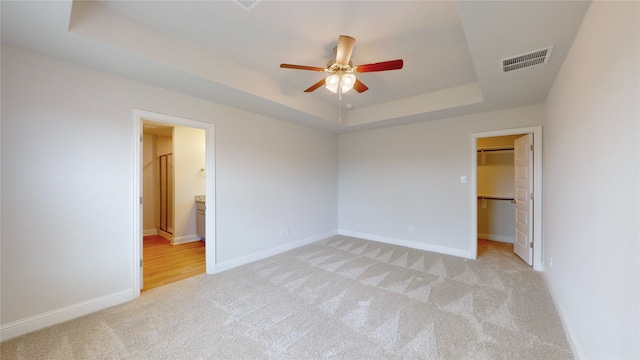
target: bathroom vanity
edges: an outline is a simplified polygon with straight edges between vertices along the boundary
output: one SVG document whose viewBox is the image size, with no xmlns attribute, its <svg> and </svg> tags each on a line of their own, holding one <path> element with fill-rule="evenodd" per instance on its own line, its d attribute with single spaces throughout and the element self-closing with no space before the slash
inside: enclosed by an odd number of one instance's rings
<svg viewBox="0 0 640 360">
<path fill-rule="evenodd" d="M 200 240 L 205 241 L 205 218 L 206 210 L 205 199 L 205 195 L 195 196 L 196 210 L 196 215 L 197 235 L 202 239 Z"/>
</svg>

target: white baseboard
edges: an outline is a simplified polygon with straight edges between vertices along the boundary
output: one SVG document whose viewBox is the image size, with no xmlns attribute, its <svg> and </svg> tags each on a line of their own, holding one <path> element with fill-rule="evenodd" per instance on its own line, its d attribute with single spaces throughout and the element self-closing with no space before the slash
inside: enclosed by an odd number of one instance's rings
<svg viewBox="0 0 640 360">
<path fill-rule="evenodd" d="M 440 246 L 407 240 L 371 234 L 357 232 L 343 229 L 339 229 L 338 232 L 341 235 L 349 236 L 390 244 L 416 249 L 434 252 L 444 254 L 467 258 L 471 258 L 471 252 L 459 249 Z"/>
<path fill-rule="evenodd" d="M 144 230 L 143 231 L 143 236 L 146 236 L 157 235 L 158 233 L 157 229 L 146 229 Z"/>
<path fill-rule="evenodd" d="M 576 340 L 575 333 L 573 329 L 569 324 L 565 316 L 564 308 L 560 306 L 554 293 L 554 290 L 549 280 L 548 275 L 546 271 L 542 271 L 543 278 L 546 284 L 552 299 L 561 321 L 565 333 L 568 341 L 573 353 L 574 359 L 585 359 L 587 358 L 579 345 Z"/>
<path fill-rule="evenodd" d="M 66 321 L 133 300 L 135 295 L 132 288 L 127 290 L 86 301 L 65 307 L 5 324 L 1 325 L 0 330 L 0 340 L 2 341 Z"/>
<path fill-rule="evenodd" d="M 478 238 L 483 239 L 501 242 L 508 243 L 514 243 L 514 238 L 513 236 L 509 236 L 490 234 L 478 233 Z"/>
<path fill-rule="evenodd" d="M 326 238 L 337 235 L 338 231 L 331 231 L 326 233 L 310 237 L 297 241 L 289 243 L 273 248 L 251 254 L 235 259 L 222 262 L 215 265 L 215 271 L 216 273 L 220 272 L 253 262 L 291 250 Z"/>
<path fill-rule="evenodd" d="M 192 242 L 198 241 L 202 240 L 201 239 L 198 235 L 194 234 L 190 235 L 177 237 L 174 237 L 172 243 L 174 245 Z"/>
<path fill-rule="evenodd" d="M 162 230 L 158 230 L 157 235 L 159 235 L 168 240 L 172 242 L 173 244 L 173 235 L 169 233 Z"/>
</svg>

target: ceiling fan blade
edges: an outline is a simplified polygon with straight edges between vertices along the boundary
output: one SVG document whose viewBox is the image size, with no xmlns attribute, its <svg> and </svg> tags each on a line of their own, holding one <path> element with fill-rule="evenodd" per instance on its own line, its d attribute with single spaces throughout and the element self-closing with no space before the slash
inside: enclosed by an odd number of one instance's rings
<svg viewBox="0 0 640 360">
<path fill-rule="evenodd" d="M 361 93 L 368 90 L 368 87 L 363 83 L 359 80 L 357 78 L 355 82 L 353 88 L 359 93 Z"/>
<path fill-rule="evenodd" d="M 325 70 L 324 68 L 308 66 L 299 65 L 287 64 L 281 64 L 280 67 L 283 68 L 293 69 L 304 70 L 317 71 L 324 72 Z"/>
<path fill-rule="evenodd" d="M 336 63 L 340 65 L 348 65 L 350 60 L 351 56 L 355 43 L 355 38 L 348 36 L 344 35 L 340 35 L 336 52 Z"/>
<path fill-rule="evenodd" d="M 361 65 L 357 66 L 354 71 L 359 73 L 370 72 L 384 71 L 402 69 L 403 65 L 403 59 L 397 59 L 399 60 L 394 60 L 376 63 Z"/>
<path fill-rule="evenodd" d="M 317 89 L 325 84 L 325 79 L 322 79 L 310 87 L 305 90 L 304 92 L 311 92 Z"/>
</svg>

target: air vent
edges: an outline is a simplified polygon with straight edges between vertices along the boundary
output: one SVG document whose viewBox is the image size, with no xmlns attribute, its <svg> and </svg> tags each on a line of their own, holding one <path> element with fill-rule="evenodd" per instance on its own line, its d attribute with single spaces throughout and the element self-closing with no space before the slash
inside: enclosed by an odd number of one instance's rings
<svg viewBox="0 0 640 360">
<path fill-rule="evenodd" d="M 501 60 L 501 65 L 503 72 L 507 72 L 520 69 L 527 67 L 546 63 L 548 61 L 553 48 L 552 46 L 546 48 L 534 51 L 524 54 L 516 56 Z"/>
<path fill-rule="evenodd" d="M 261 0 L 233 0 L 233 2 L 237 4 L 248 12 L 252 10 L 254 8 L 259 4 Z"/>
</svg>

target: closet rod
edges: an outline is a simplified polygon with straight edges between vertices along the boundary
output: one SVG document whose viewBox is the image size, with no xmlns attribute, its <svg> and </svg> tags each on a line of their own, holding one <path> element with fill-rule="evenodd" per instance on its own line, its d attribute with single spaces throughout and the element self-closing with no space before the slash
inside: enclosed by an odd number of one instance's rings
<svg viewBox="0 0 640 360">
<path fill-rule="evenodd" d="M 478 195 L 477 198 L 479 200 L 504 200 L 509 201 L 513 203 L 515 203 L 515 198 L 513 197 L 492 196 L 484 196 Z"/>
<path fill-rule="evenodd" d="M 495 147 L 491 148 L 489 147 L 487 148 L 479 148 L 478 147 L 477 152 L 482 152 L 499 151 L 503 151 L 514 150 L 514 147 Z"/>
</svg>

